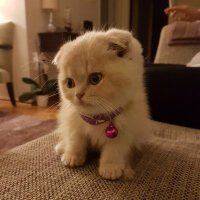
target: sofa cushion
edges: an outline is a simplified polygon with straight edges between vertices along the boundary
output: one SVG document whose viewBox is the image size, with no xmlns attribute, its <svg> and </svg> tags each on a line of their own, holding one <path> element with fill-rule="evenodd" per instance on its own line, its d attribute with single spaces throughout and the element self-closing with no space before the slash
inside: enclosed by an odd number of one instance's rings
<svg viewBox="0 0 200 200">
<path fill-rule="evenodd" d="M 154 62 L 157 63 L 176 64 L 186 64 L 191 60 L 194 55 L 200 51 L 200 44 L 195 44 L 179 45 L 169 46 L 168 44 L 169 40 L 169 36 L 171 32 L 171 25 L 166 25 L 168 26 L 163 27 L 162 32 L 161 30 L 160 38 L 156 54 Z"/>
<path fill-rule="evenodd" d="M 164 122 L 178 125 L 187 126 L 194 128 L 200 128 L 200 80 L 200 66 L 195 68 L 191 67 L 186 67 L 183 65 L 161 64 L 147 64 L 145 70 L 145 80 L 150 108 L 152 119 Z"/>
<path fill-rule="evenodd" d="M 178 21 L 171 24 L 169 26 L 171 30 L 168 40 L 168 44 L 171 45 L 182 45 L 193 44 L 200 45 L 200 30 L 199 32 L 200 27 L 200 23 L 199 21 L 191 22 L 182 21 Z"/>
</svg>

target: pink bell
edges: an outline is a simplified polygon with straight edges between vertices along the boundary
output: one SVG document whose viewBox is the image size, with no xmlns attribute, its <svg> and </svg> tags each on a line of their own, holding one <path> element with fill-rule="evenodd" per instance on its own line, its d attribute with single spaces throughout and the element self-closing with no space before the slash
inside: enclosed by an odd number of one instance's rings
<svg viewBox="0 0 200 200">
<path fill-rule="evenodd" d="M 107 137 L 110 138 L 114 138 L 118 135 L 118 131 L 117 128 L 114 127 L 112 123 L 111 122 L 107 128 L 106 128 L 105 132 Z"/>
</svg>

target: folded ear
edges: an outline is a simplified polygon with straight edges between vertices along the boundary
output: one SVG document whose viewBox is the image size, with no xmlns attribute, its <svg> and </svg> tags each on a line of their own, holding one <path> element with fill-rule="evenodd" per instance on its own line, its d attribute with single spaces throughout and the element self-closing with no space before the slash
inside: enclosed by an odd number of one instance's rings
<svg viewBox="0 0 200 200">
<path fill-rule="evenodd" d="M 122 30 L 116 29 L 110 29 L 106 34 L 108 38 L 109 43 L 108 44 L 108 50 L 110 50 L 115 51 L 117 56 L 119 57 L 123 57 L 127 52 L 128 54 L 129 49 L 129 45 L 131 41 L 132 37 L 132 34 L 130 32 Z"/>
</svg>

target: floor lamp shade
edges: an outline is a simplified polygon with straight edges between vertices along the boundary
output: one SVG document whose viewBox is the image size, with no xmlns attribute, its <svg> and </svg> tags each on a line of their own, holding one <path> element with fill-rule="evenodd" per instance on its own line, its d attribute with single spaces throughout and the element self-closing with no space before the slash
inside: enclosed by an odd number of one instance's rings
<svg viewBox="0 0 200 200">
<path fill-rule="evenodd" d="M 42 0 L 42 8 L 44 9 L 48 9 L 53 10 L 58 9 L 58 0 Z"/>
<path fill-rule="evenodd" d="M 48 27 L 48 31 L 53 32 L 57 29 L 56 28 L 53 22 L 53 11 L 57 9 L 58 9 L 58 0 L 42 0 L 42 8 L 48 10 L 49 12 L 49 20 Z"/>
</svg>

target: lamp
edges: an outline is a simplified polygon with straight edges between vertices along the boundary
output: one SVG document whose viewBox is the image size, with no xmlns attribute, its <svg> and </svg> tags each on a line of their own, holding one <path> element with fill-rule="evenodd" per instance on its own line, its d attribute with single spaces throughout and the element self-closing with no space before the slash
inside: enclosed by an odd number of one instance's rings
<svg viewBox="0 0 200 200">
<path fill-rule="evenodd" d="M 42 0 L 42 8 L 48 10 L 49 12 L 49 18 L 48 29 L 50 32 L 54 32 L 56 28 L 54 24 L 53 23 L 53 10 L 59 9 L 58 8 L 58 0 Z"/>
</svg>

